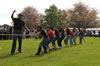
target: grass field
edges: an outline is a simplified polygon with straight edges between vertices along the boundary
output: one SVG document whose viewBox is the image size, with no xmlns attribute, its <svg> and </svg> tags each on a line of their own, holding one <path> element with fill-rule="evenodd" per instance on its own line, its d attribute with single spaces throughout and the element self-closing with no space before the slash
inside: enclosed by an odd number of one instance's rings
<svg viewBox="0 0 100 66">
<path fill-rule="evenodd" d="M 12 44 L 12 40 L 6 40 L 8 41 L 0 40 L 0 66 L 100 66 L 100 38 L 85 38 L 86 43 L 83 42 L 83 45 L 79 45 L 67 48 L 57 49 L 59 50 L 49 52 L 46 54 L 41 53 L 41 55 L 39 56 L 35 56 L 35 54 L 37 51 L 37 50 L 40 40 L 30 39 L 24 39 L 23 41 L 22 52 L 21 54 L 17 53 L 17 48 L 16 51 L 15 55 L 11 56 L 10 53 L 11 48 Z M 63 48 L 65 46 L 64 42 L 63 44 Z"/>
</svg>

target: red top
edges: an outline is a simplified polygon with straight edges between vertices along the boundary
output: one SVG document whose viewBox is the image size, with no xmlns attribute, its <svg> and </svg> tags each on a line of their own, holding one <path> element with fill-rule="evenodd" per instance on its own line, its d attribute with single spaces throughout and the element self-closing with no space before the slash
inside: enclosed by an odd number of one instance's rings
<svg viewBox="0 0 100 66">
<path fill-rule="evenodd" d="M 48 32 L 47 33 L 50 38 L 54 37 L 55 36 L 52 30 L 48 30 Z"/>
<path fill-rule="evenodd" d="M 71 30 L 70 29 L 70 34 L 71 36 L 75 36 L 75 33 Z"/>
</svg>

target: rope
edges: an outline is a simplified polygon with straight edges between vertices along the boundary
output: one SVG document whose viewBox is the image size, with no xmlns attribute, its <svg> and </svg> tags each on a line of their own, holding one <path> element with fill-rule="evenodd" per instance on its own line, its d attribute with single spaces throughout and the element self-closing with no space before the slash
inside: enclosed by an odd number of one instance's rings
<svg viewBox="0 0 100 66">
<path fill-rule="evenodd" d="M 0 34 L 0 36 L 35 36 L 31 34 L 24 34 L 26 35 L 22 34 Z"/>
</svg>

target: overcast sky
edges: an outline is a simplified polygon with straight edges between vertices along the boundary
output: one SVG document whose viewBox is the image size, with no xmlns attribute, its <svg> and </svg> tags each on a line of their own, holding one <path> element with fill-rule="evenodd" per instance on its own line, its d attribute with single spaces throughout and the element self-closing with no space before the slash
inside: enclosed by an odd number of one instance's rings
<svg viewBox="0 0 100 66">
<path fill-rule="evenodd" d="M 10 24 L 11 20 L 10 16 L 11 16 L 13 10 L 16 9 L 17 13 L 15 15 L 19 13 L 24 7 L 28 6 L 32 6 L 36 8 L 37 8 L 37 9 L 40 13 L 44 13 L 45 9 L 45 8 L 49 8 L 50 5 L 55 4 L 58 8 L 63 9 L 68 9 L 73 7 L 73 3 L 74 4 L 80 1 L 86 4 L 87 6 L 88 4 L 91 8 L 95 8 L 100 11 L 100 0 L 1 0 L 0 3 L 0 25 L 5 24 Z"/>
</svg>

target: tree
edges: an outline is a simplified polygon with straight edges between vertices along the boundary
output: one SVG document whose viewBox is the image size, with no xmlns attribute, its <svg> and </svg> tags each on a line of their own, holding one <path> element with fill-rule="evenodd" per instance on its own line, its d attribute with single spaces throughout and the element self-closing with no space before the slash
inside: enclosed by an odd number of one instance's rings
<svg viewBox="0 0 100 66">
<path fill-rule="evenodd" d="M 29 7 L 25 7 L 22 11 L 21 14 L 23 14 L 23 19 L 26 25 L 29 29 L 33 29 L 34 28 L 38 25 L 40 25 L 40 17 L 38 11 L 36 10 L 37 9 L 30 6 L 27 6 Z"/>
<path fill-rule="evenodd" d="M 59 22 L 58 26 L 61 27 L 66 28 L 64 27 L 68 26 L 68 19 L 66 10 L 59 10 L 59 20 L 58 18 Z"/>
<path fill-rule="evenodd" d="M 81 2 L 74 4 L 74 8 L 68 10 L 68 16 L 69 22 L 69 26 L 74 27 L 80 28 L 84 28 L 95 27 L 95 26 L 97 23 L 96 18 L 97 20 L 97 10 L 96 9 L 92 9 L 88 7 L 88 6 Z"/>
<path fill-rule="evenodd" d="M 58 27 L 60 23 L 60 15 L 61 11 L 54 5 L 50 6 L 50 8 L 45 10 L 45 14 L 47 15 L 44 15 L 44 21 L 47 26 Z"/>
<path fill-rule="evenodd" d="M 48 26 L 45 20 L 45 15 L 41 14 L 40 15 L 40 22 L 41 26 L 45 28 L 46 27 Z"/>
</svg>

